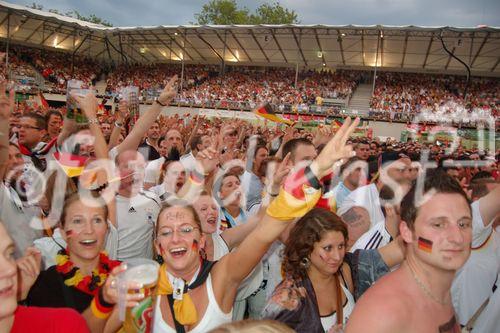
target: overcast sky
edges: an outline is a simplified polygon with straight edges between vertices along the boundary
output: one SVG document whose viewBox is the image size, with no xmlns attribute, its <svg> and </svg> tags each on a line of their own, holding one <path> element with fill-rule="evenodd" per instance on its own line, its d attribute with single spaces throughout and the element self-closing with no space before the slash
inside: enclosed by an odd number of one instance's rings
<svg viewBox="0 0 500 333">
<path fill-rule="evenodd" d="M 478 25 L 500 26 L 500 0 L 341 0 L 280 0 L 282 5 L 297 12 L 301 24 L 325 24 L 340 25 L 349 24 L 370 25 L 374 24 L 391 25 L 449 26 L 462 27 L 474 27 Z M 34 0 L 11 0 L 7 2 L 23 5 L 35 2 L 41 5 L 46 9 L 57 9 L 63 12 L 71 10 L 76 10 L 85 15 L 94 14 L 109 21 L 115 26 L 158 25 L 173 25 L 188 24 L 194 21 L 194 14 L 200 11 L 203 4 L 210 0 Z M 238 4 L 245 6 L 252 10 L 262 3 L 275 1 L 251 0 L 237 0 Z"/>
</svg>

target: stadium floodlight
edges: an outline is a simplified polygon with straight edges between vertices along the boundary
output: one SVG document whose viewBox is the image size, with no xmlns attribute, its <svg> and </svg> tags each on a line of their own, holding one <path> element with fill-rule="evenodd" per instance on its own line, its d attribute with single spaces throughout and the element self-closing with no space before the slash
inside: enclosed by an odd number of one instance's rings
<svg viewBox="0 0 500 333">
<path fill-rule="evenodd" d="M 146 48 L 145 47 L 141 47 L 140 49 L 140 53 L 143 54 L 147 53 L 146 52 Z"/>
<path fill-rule="evenodd" d="M 341 36 L 344 37 L 347 35 L 345 33 L 341 33 Z"/>
<path fill-rule="evenodd" d="M 322 51 L 318 51 L 317 53 L 317 57 L 320 58 L 324 57 L 323 56 L 323 55 Z"/>
<path fill-rule="evenodd" d="M 173 33 L 175 34 L 173 35 L 178 36 L 178 33 L 176 32 Z"/>
</svg>

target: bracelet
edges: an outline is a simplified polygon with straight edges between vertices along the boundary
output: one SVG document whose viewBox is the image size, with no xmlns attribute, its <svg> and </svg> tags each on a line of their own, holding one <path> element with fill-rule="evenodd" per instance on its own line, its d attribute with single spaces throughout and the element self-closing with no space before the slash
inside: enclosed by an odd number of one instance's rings
<svg viewBox="0 0 500 333">
<path fill-rule="evenodd" d="M 116 121 L 114 123 L 115 127 L 120 128 L 124 127 L 123 126 L 123 123 L 120 123 Z"/>
<path fill-rule="evenodd" d="M 273 197 L 277 197 L 279 194 L 279 190 L 278 193 L 271 193 L 270 189 L 268 188 L 267 187 L 266 191 L 269 196 Z"/>
<path fill-rule="evenodd" d="M 157 97 L 153 100 L 161 106 L 164 107 L 168 106 L 167 105 L 160 102 L 158 97 Z"/>
<path fill-rule="evenodd" d="M 99 120 L 96 118 L 92 118 L 94 119 L 88 119 L 88 123 L 91 124 L 99 125 Z"/>
<path fill-rule="evenodd" d="M 93 299 L 90 306 L 91 310 L 91 311 L 95 317 L 102 319 L 107 319 L 111 314 L 114 308 L 114 305 L 106 302 L 103 297 L 103 290 L 104 289 L 100 288 L 97 294 Z"/>
</svg>

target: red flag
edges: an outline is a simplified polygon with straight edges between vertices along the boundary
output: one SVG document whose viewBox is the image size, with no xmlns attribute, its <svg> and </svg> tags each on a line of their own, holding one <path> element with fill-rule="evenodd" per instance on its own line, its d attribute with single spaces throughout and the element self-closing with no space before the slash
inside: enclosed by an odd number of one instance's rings
<svg viewBox="0 0 500 333">
<path fill-rule="evenodd" d="M 39 96 L 41 104 L 42 109 L 48 109 L 49 107 L 49 105 L 47 101 L 44 97 L 42 93 L 43 92 L 39 92 Z"/>
</svg>

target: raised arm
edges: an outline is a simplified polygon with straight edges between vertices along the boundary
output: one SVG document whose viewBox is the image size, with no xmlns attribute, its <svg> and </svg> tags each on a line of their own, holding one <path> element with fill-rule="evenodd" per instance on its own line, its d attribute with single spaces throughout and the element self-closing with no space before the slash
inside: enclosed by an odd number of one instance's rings
<svg viewBox="0 0 500 333">
<path fill-rule="evenodd" d="M 348 118 L 335 136 L 325 147 L 322 152 L 311 165 L 289 176 L 276 199 L 270 204 L 264 217 L 256 227 L 241 244 L 236 250 L 224 256 L 214 268 L 214 289 L 220 305 L 226 309 L 232 305 L 238 287 L 241 282 L 252 270 L 258 263 L 272 244 L 282 233 L 293 219 L 301 216 L 314 207 L 321 195 L 321 187 L 319 181 L 332 167 L 335 162 L 350 157 L 352 153 L 352 147 L 346 145 L 346 141 L 359 122 L 358 118 L 352 123 Z"/>
<path fill-rule="evenodd" d="M 151 107 L 142 115 L 122 143 L 117 147 L 118 153 L 120 153 L 129 150 L 136 150 L 145 134 L 160 114 L 162 107 L 163 106 L 159 104 L 168 105 L 176 95 L 176 88 L 174 87 L 177 80 L 177 76 L 174 76 L 167 84 L 158 98 L 158 102 L 153 103 Z"/>
<path fill-rule="evenodd" d="M 479 199 L 479 208 L 482 220 L 485 227 L 489 225 L 493 220 L 500 212 L 500 185 L 497 184 L 495 188 L 489 193 L 485 196 Z"/>
<path fill-rule="evenodd" d="M 121 131 L 125 123 L 127 116 L 128 106 L 127 102 L 123 100 L 119 104 L 116 112 L 115 113 L 115 120 L 113 125 L 113 129 L 111 133 L 110 138 L 108 145 L 108 149 L 111 149 L 117 145 Z"/>
<path fill-rule="evenodd" d="M 10 117 L 12 110 L 14 106 L 14 90 L 9 91 L 9 96 L 7 96 L 5 91 L 6 87 L 6 83 L 2 82 L 0 85 L 0 182 L 3 182 L 4 176 L 8 172 L 7 167 L 8 156 L 9 142 L 9 137 Z"/>
</svg>

